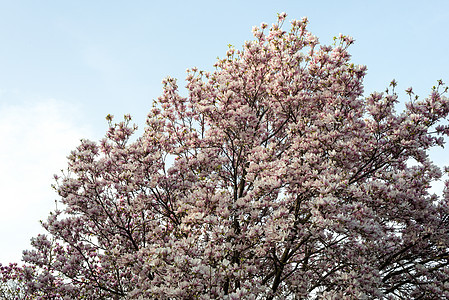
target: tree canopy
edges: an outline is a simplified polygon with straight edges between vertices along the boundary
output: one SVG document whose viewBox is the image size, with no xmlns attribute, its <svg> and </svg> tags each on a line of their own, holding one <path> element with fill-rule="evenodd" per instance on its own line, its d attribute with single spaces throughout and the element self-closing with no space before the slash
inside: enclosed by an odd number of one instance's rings
<svg viewBox="0 0 449 300">
<path fill-rule="evenodd" d="M 253 28 L 254 40 L 245 43 L 240 51 L 231 46 L 224 57 L 217 61 L 212 72 L 188 69 L 186 81 L 187 96 L 183 97 L 174 78 L 163 80 L 163 94 L 153 103 L 144 133 L 133 141 L 132 136 L 136 129 L 128 115 L 116 124 L 112 116 L 107 117 L 110 127 L 105 138 L 98 143 L 86 140 L 68 157 L 68 170 L 57 177 L 55 187 L 60 197 L 61 209 L 52 212 L 43 226 L 48 233 L 32 239 L 32 249 L 24 252 L 24 266 L 2 266 L 3 294 L 11 287 L 24 299 L 139 299 L 436 299 L 449 298 L 449 182 L 442 195 L 430 194 L 430 186 L 446 172 L 431 162 L 428 153 L 431 148 L 444 145 L 444 136 L 449 135 L 447 87 L 440 80 L 426 99 L 419 99 L 408 89 L 409 100 L 404 111 L 397 113 L 394 106 L 399 102 L 394 80 L 385 92 L 364 96 L 363 81 L 367 67 L 351 63 L 348 48 L 354 40 L 341 34 L 331 46 L 319 45 L 318 39 L 307 30 L 307 19 L 293 20 L 289 31 L 282 29 L 287 14 L 282 13 L 271 27 L 264 23 Z"/>
</svg>

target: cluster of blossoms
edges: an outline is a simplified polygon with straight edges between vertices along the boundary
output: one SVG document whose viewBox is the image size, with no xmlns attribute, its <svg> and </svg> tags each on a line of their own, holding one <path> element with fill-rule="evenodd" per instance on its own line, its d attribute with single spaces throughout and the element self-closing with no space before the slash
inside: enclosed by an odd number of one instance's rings
<svg viewBox="0 0 449 300">
<path fill-rule="evenodd" d="M 217 61 L 214 72 L 188 70 L 187 83 L 188 97 L 181 96 L 175 79 L 164 79 L 163 95 L 158 98 L 148 116 L 145 132 L 134 143 L 129 140 L 136 128 L 130 125 L 131 116 L 116 124 L 109 115 L 110 130 L 100 144 L 85 140 L 69 157 L 68 172 L 57 178 L 56 188 L 63 208 L 52 213 L 43 225 L 48 233 L 32 239 L 33 250 L 23 252 L 24 266 L 1 267 L 2 291 L 14 284 L 20 284 L 22 299 L 377 299 L 449 299 L 449 186 L 440 197 L 429 193 L 430 183 L 441 178 L 443 172 L 430 161 L 427 153 L 433 146 L 442 146 L 449 129 L 444 123 L 449 113 L 449 100 L 442 95 L 448 90 L 441 81 L 426 100 L 411 99 L 403 113 L 396 113 L 394 107 L 398 100 L 393 80 L 389 91 L 363 96 L 363 79 L 367 68 L 351 63 L 347 49 L 354 39 L 341 35 L 332 46 L 319 45 L 318 39 L 306 30 L 307 19 L 292 21 L 290 31 L 281 30 L 286 16 L 280 13 L 277 24 L 253 27 L 255 40 L 245 43 L 241 51 L 231 47 L 224 58 Z"/>
</svg>

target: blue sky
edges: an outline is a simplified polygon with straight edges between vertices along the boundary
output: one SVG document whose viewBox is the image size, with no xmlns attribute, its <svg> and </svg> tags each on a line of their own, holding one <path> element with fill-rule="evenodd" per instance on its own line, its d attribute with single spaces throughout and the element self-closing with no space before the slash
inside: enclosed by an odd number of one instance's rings
<svg viewBox="0 0 449 300">
<path fill-rule="evenodd" d="M 51 188 L 53 174 L 66 167 L 66 155 L 77 145 L 80 138 L 101 139 L 107 127 L 105 116 L 110 113 L 119 118 L 128 112 L 142 128 L 152 100 L 161 94 L 161 80 L 168 75 L 178 78 L 179 85 L 183 86 L 186 68 L 195 66 L 210 71 L 217 57 L 225 55 L 228 43 L 240 47 L 244 41 L 252 38 L 251 27 L 265 21 L 270 24 L 276 21 L 276 13 L 286 11 L 288 20 L 308 16 L 310 23 L 309 30 L 319 37 L 321 43 L 328 44 L 340 33 L 353 36 L 357 42 L 350 49 L 355 63 L 367 65 L 368 71 L 365 81 L 365 92 L 382 91 L 394 77 L 399 83 L 399 91 L 412 86 L 417 94 L 425 97 L 439 78 L 449 83 L 449 43 L 447 31 L 449 27 L 449 1 L 211 1 L 0 1 L 0 191 L 0 262 L 19 261 L 22 250 L 29 247 L 29 239 L 41 231 L 38 220 L 45 219 L 57 196 Z M 439 164 L 449 164 L 444 150 L 433 154 Z M 402 93 L 403 102 L 408 98 Z"/>
</svg>

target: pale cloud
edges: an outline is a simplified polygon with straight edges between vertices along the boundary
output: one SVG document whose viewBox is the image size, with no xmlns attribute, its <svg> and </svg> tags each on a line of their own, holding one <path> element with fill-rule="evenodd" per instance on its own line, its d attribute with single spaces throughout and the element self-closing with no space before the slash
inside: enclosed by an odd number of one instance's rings
<svg viewBox="0 0 449 300">
<path fill-rule="evenodd" d="M 52 100 L 40 100 L 35 102 L 7 105 L 0 105 L 0 206 L 0 263 L 20 260 L 22 250 L 29 248 L 29 240 L 38 233 L 43 231 L 38 220 L 45 220 L 49 212 L 55 208 L 56 192 L 50 187 L 53 182 L 53 174 L 60 173 L 60 169 L 65 169 L 67 164 L 66 157 L 79 143 L 79 139 L 91 136 L 91 130 L 86 126 L 81 125 L 80 109 L 74 105 L 62 101 Z"/>
</svg>

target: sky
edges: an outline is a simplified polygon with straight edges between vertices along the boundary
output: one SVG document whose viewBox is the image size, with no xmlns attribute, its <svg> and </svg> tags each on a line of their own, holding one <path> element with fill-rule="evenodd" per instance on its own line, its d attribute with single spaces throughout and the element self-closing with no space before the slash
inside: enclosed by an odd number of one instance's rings
<svg viewBox="0 0 449 300">
<path fill-rule="evenodd" d="M 251 27 L 264 22 L 270 24 L 275 22 L 277 13 L 284 12 L 288 14 L 287 20 L 298 19 L 307 16 L 310 22 L 309 30 L 318 37 L 322 44 L 330 44 L 333 37 L 341 33 L 354 37 L 357 42 L 349 49 L 354 63 L 366 65 L 369 70 L 365 79 L 365 94 L 384 90 L 392 79 L 398 80 L 398 92 L 411 86 L 418 95 L 425 97 L 439 78 L 449 83 L 449 1 L 300 1 L 133 1 L 0 1 L 0 263 L 19 262 L 23 249 L 29 249 L 30 238 L 44 232 L 39 223 L 55 208 L 56 193 L 51 187 L 53 176 L 67 167 L 67 155 L 78 145 L 81 137 L 96 141 L 103 137 L 107 129 L 106 114 L 114 114 L 117 120 L 129 113 L 142 130 L 153 99 L 161 95 L 163 78 L 169 76 L 177 78 L 180 87 L 184 87 L 185 69 L 193 67 L 210 71 L 217 57 L 224 57 L 229 43 L 240 48 L 244 41 L 252 39 Z M 449 165 L 446 149 L 431 154 L 438 165 Z M 407 99 L 406 93 L 400 93 L 401 106 Z M 434 186 L 436 191 L 441 188 L 442 184 Z"/>
</svg>

